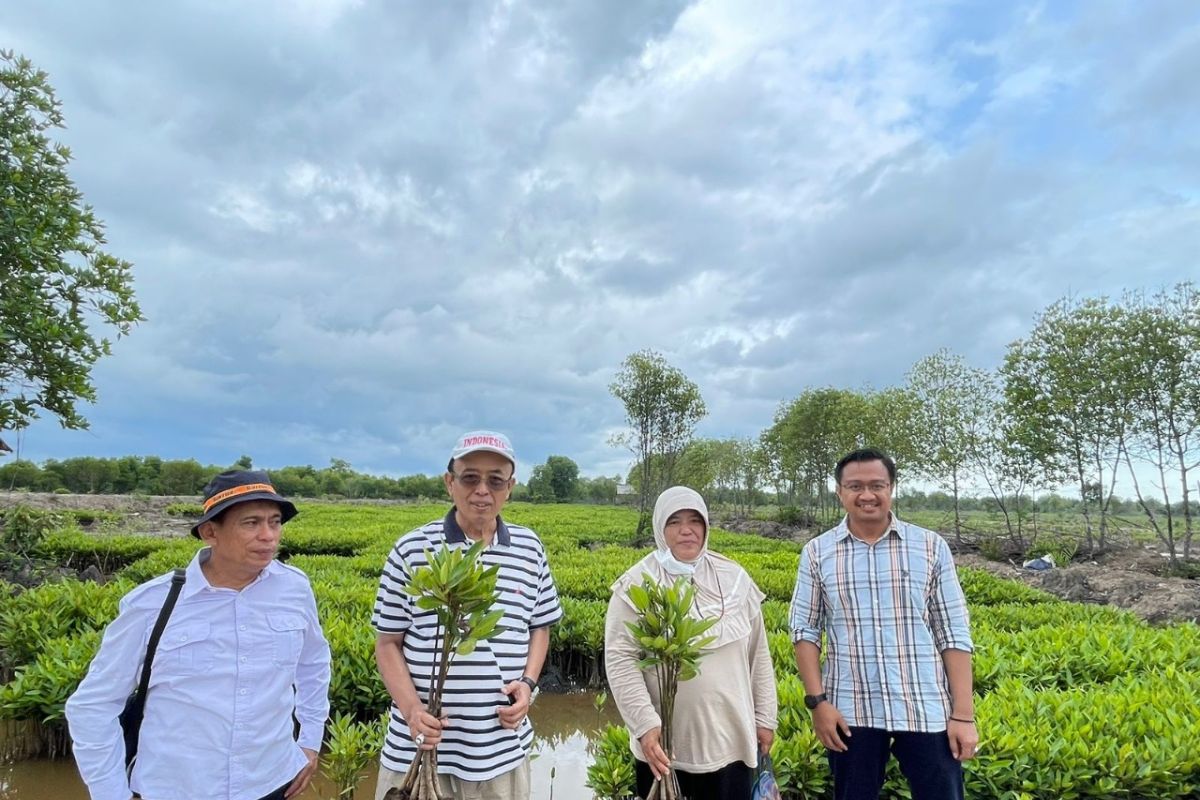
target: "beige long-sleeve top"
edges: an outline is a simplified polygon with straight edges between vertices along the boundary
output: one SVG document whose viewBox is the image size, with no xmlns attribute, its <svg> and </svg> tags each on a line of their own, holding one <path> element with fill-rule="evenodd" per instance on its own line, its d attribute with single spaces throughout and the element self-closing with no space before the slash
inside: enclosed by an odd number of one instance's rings
<svg viewBox="0 0 1200 800">
<path fill-rule="evenodd" d="M 746 598 L 751 625 L 748 635 L 704 653 L 697 678 L 679 683 L 675 709 L 672 752 L 674 766 L 687 772 L 700 773 L 713 772 L 738 760 L 756 768 L 758 759 L 756 727 L 776 729 L 778 709 L 774 674 L 760 607 Z M 631 749 L 636 758 L 645 762 L 639 740 L 646 732 L 661 725 L 661 706 L 654 669 L 643 672 L 637 667 L 639 649 L 624 623 L 636 620 L 636 612 L 618 596 L 611 597 L 606 618 L 605 659 L 608 683 L 615 703 L 631 735 Z"/>
</svg>

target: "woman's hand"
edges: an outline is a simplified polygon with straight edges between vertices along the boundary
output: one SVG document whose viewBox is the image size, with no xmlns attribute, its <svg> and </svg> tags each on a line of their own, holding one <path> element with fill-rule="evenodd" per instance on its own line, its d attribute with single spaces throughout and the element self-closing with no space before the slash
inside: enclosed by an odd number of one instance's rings
<svg viewBox="0 0 1200 800">
<path fill-rule="evenodd" d="M 661 727 L 655 727 L 645 733 L 640 739 L 642 752 L 656 779 L 660 779 L 667 775 L 671 766 L 670 759 L 661 746 Z"/>
<path fill-rule="evenodd" d="M 759 752 L 764 755 L 769 752 L 774 739 L 774 730 L 762 727 L 756 727 L 756 736 Z"/>
</svg>

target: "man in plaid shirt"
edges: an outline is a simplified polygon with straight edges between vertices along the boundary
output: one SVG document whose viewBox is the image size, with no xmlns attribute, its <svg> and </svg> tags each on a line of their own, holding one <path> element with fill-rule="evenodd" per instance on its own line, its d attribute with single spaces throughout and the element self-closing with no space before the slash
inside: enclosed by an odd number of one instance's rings
<svg viewBox="0 0 1200 800">
<path fill-rule="evenodd" d="M 898 520 L 890 511 L 896 475 L 895 462 L 882 451 L 862 448 L 843 457 L 834 469 L 837 492 L 847 514 L 839 525 L 808 542 L 802 553 L 789 617 L 797 663 L 817 737 L 827 749 L 833 776 L 835 800 L 878 800 L 888 759 L 893 752 L 916 800 L 961 800 L 964 796 L 962 762 L 973 757 L 979 740 L 974 720 L 968 611 L 947 543 L 935 533 Z M 821 633 L 827 641 L 823 672 L 821 665 Z"/>
</svg>

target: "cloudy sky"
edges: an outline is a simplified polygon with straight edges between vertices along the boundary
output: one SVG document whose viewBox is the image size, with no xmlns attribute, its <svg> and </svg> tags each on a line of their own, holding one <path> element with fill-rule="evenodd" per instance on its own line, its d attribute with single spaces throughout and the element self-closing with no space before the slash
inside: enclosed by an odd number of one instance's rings
<svg viewBox="0 0 1200 800">
<path fill-rule="evenodd" d="M 607 388 L 625 355 L 645 347 L 657 350 L 698 384 L 711 412 L 698 431 L 704 436 L 757 435 L 780 404 L 808 387 L 897 385 L 916 360 L 945 346 L 990 369 L 1047 304 L 1064 295 L 1110 295 L 1200 278 L 1200 14 L 1194 1 L 1077 3 L 716 1 L 360 2 L 345 0 L 206 2 L 8 3 L 0 22 L 0 46 L 21 52 L 47 71 L 65 107 L 75 180 L 106 225 L 111 252 L 131 261 L 146 321 L 94 370 L 100 403 L 87 410 L 92 430 L 71 433 L 44 419 L 19 437 L 25 458 L 148 453 L 226 465 L 245 452 L 266 467 L 344 459 L 360 470 L 392 474 L 438 471 L 460 430 L 488 426 L 509 432 L 526 467 L 556 453 L 574 457 L 587 474 L 624 472 L 630 457 L 606 443 L 624 415 Z"/>
</svg>

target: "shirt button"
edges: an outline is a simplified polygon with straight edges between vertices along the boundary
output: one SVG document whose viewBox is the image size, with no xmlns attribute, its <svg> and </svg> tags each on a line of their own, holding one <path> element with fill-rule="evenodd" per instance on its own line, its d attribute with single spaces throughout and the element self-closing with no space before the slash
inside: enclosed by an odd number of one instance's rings
<svg viewBox="0 0 1200 800">
<path fill-rule="evenodd" d="M 247 691 L 246 689 L 242 689 L 238 691 L 240 695 L 244 695 L 248 692 Z"/>
<path fill-rule="evenodd" d="M 247 661 L 247 657 L 243 656 L 240 658 L 240 662 L 242 663 L 246 663 Z"/>
<path fill-rule="evenodd" d="M 244 631 L 248 628 L 247 627 L 246 625 L 240 625 L 239 628 L 239 630 Z"/>
</svg>

